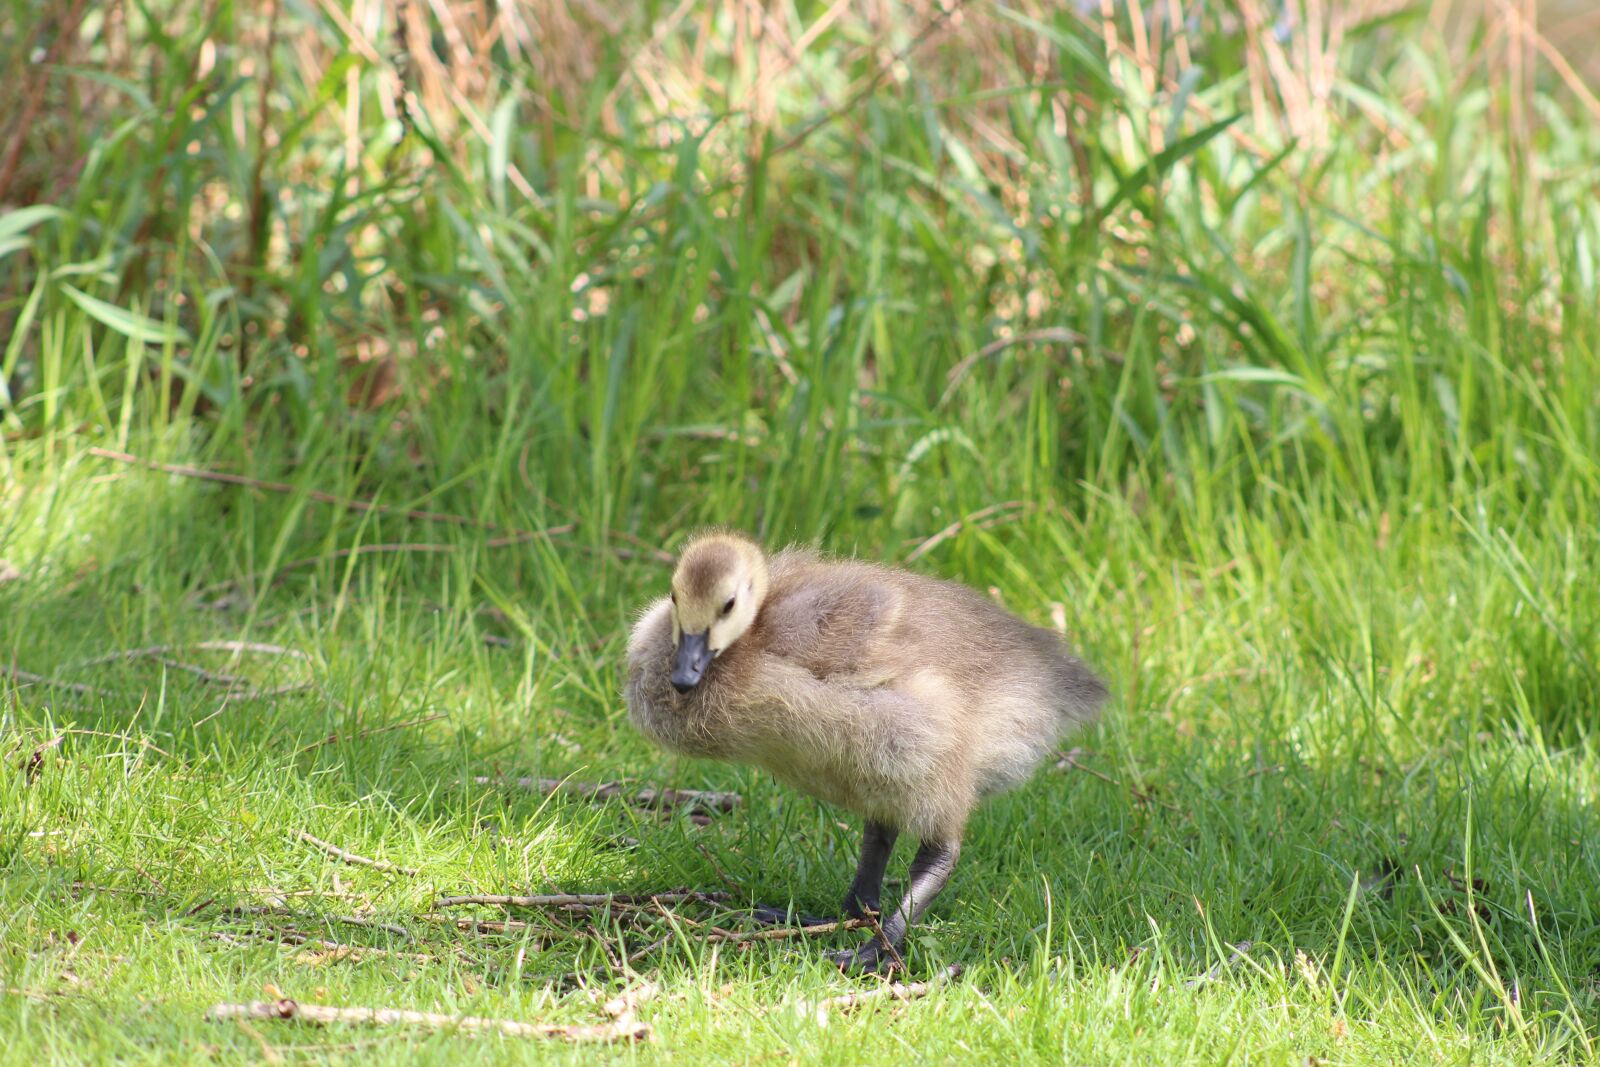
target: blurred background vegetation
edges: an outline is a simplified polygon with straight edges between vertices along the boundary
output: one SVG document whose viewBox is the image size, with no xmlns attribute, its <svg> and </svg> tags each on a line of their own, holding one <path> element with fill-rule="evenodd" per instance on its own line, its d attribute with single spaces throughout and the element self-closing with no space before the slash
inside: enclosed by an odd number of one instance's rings
<svg viewBox="0 0 1600 1067">
<path fill-rule="evenodd" d="M 1594 698 L 1596 614 L 1571 614 L 1572 588 L 1542 583 L 1596 562 L 1600 377 L 1596 369 L 1600 19 L 1584 4 L 1489 3 L 896 3 L 294 2 L 96 3 L 7 4 L 0 168 L 0 306 L 5 328 L 0 463 L 14 487 L 95 445 L 290 482 L 296 487 L 460 514 L 515 531 L 561 530 L 549 551 L 611 562 L 709 520 L 895 559 L 942 550 L 946 569 L 978 571 L 983 545 L 1025 543 L 1126 593 L 1149 562 L 1169 556 L 1211 573 L 1264 537 L 1264 569 L 1299 536 L 1350 521 L 1381 543 L 1460 546 L 1504 571 L 1510 644 L 1551 692 L 1541 714 L 1563 722 Z M 188 558 L 194 585 L 249 575 L 256 593 L 287 550 L 350 546 L 336 515 L 227 511 L 235 559 Z M 508 590 L 540 582 L 549 558 L 522 550 L 493 564 Z M 1130 526 L 1148 558 L 1105 551 Z M 1518 539 L 1552 531 L 1547 560 Z"/>
<path fill-rule="evenodd" d="M 493 760 L 526 772 L 639 773 L 662 762 L 626 729 L 616 682 L 623 632 L 689 530 L 712 521 L 963 578 L 1071 637 L 1115 684 L 1114 712 L 1064 769 L 1097 757 L 1105 778 L 1061 774 L 1000 808 L 974 849 L 1021 875 L 956 897 L 1010 900 L 1026 921 L 994 951 L 1024 954 L 1052 899 L 1006 896 L 1042 869 L 1076 922 L 1062 950 L 1116 955 L 1157 928 L 1204 959 L 1221 928 L 1328 962 L 1360 957 L 1377 1063 L 1440 1031 L 1534 1035 L 1506 1056 L 1590 1047 L 1600 920 L 1593 812 L 1600 658 L 1600 13 L 1583 0 L 1236 0 L 645 0 L 3 0 L 0 30 L 0 660 L 19 682 L 7 722 L 37 742 L 74 692 L 90 729 L 149 732 L 163 748 L 216 760 L 187 787 L 209 797 L 284 777 L 283 820 L 341 803 L 393 847 L 450 850 L 481 800 L 429 792 Z M 311 649 L 320 694 L 211 713 L 217 693 L 107 651 L 221 635 Z M 19 819 L 108 811 L 103 837 L 155 822 L 125 853 L 202 900 L 288 848 L 277 826 L 222 819 L 207 880 L 167 844 L 180 817 L 85 779 L 76 800 Z M 761 895 L 827 903 L 849 837 L 820 815 L 806 845 L 756 821 L 719 861 Z M 611 876 L 577 835 L 521 861 L 480 858 L 482 881 Z M 47 899 L 55 860 L 18 851 L 10 883 L 20 900 Z M 1478 928 L 1455 873 L 1476 861 L 1499 925 Z M 1419 889 L 1346 899 L 1373 864 Z M 309 748 L 304 742 L 387 724 L 382 747 Z M 664 860 L 677 882 L 711 878 L 688 843 Z M 736 776 L 759 812 L 780 810 L 781 793 Z M 674 766 L 678 785 L 740 773 Z M 1276 1040 L 1265 1014 L 1236 1031 Z M 530 834 L 544 813 L 510 808 Z"/>
</svg>

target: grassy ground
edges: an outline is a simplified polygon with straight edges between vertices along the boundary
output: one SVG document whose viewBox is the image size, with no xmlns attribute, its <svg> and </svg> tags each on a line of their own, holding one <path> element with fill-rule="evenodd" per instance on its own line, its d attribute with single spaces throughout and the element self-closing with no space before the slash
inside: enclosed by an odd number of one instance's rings
<svg viewBox="0 0 1600 1067">
<path fill-rule="evenodd" d="M 645 4 L 628 16 L 549 3 L 393 8 L 361 0 L 266 6 L 171 2 L 9 6 L 4 92 L 24 104 L 0 131 L 0 607 L 0 1038 L 13 1062 L 266 1060 L 1216 1063 L 1595 1062 L 1600 992 L 1600 852 L 1595 831 L 1600 699 L 1600 103 L 1560 55 L 1595 56 L 1593 22 L 1549 12 L 1531 36 L 1512 12 L 1333 5 L 1118 4 L 1112 21 L 1024 5 Z M 1032 783 L 979 814 L 951 888 L 908 947 L 913 979 L 960 962 L 966 974 L 916 1002 L 819 1013 L 819 1001 L 867 985 L 832 972 L 819 945 L 710 941 L 751 900 L 832 908 L 854 862 L 853 821 L 740 768 L 668 759 L 630 732 L 619 695 L 619 657 L 631 612 L 665 586 L 661 553 L 707 521 L 962 578 L 1070 635 L 1116 690 L 1107 719 Z M 627 989 L 620 956 L 662 991 L 637 1009 L 654 1041 L 596 1048 L 426 1030 L 205 1022 L 210 1004 L 270 997 L 564 1023 L 604 1019 L 586 989 Z M 512 914 L 527 925 L 477 932 L 426 919 L 438 894 L 667 890 L 729 890 L 728 909 Z M 619 778 L 742 792 L 742 809 L 707 820 L 474 782 L 499 774 Z M 340 863 L 300 833 L 418 873 Z M 217 651 L 214 641 L 270 643 L 277 651 Z"/>
</svg>

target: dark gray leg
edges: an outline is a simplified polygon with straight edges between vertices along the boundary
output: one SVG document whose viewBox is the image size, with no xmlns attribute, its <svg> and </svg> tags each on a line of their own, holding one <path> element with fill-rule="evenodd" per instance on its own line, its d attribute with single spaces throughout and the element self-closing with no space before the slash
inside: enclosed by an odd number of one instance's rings
<svg viewBox="0 0 1600 1067">
<path fill-rule="evenodd" d="M 868 820 L 866 824 L 858 866 L 853 882 L 846 894 L 842 911 L 850 918 L 863 918 L 868 912 L 877 913 L 880 909 L 881 886 L 887 864 L 892 854 L 898 832 L 895 828 Z"/>
<path fill-rule="evenodd" d="M 923 841 L 911 865 L 907 887 L 895 911 L 883 924 L 882 938 L 876 937 L 858 950 L 839 954 L 833 957 L 835 964 L 846 970 L 878 970 L 893 963 L 909 927 L 923 914 L 947 883 L 959 856 L 960 847 L 957 841 L 939 842 Z"/>
<path fill-rule="evenodd" d="M 879 912 L 882 881 L 899 831 L 884 824 L 867 821 L 857 870 L 852 884 L 845 897 L 842 910 L 849 918 L 862 918 L 869 912 Z M 756 906 L 751 915 L 757 922 L 767 925 L 787 925 L 792 923 L 802 926 L 820 925 L 828 920 L 804 915 L 792 915 L 784 908 Z"/>
</svg>

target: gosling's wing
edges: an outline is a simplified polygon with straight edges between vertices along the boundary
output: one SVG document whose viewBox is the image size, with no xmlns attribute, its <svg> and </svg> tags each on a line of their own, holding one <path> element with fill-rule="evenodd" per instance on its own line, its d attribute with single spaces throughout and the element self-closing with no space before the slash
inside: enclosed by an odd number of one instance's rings
<svg viewBox="0 0 1600 1067">
<path fill-rule="evenodd" d="M 644 664 L 659 661 L 669 654 L 671 643 L 671 619 L 669 598 L 663 597 L 651 604 L 638 619 L 630 632 L 626 658 L 629 675 L 635 675 Z"/>
<path fill-rule="evenodd" d="M 623 694 L 633 723 L 648 735 L 661 740 L 663 710 L 672 706 L 667 690 L 672 640 L 669 599 L 663 597 L 646 609 L 630 632 L 627 652 Z"/>
<path fill-rule="evenodd" d="M 768 651 L 820 678 L 859 674 L 873 662 L 886 635 L 892 631 L 900 616 L 900 595 L 895 583 L 879 570 L 868 566 L 813 563 L 793 575 L 763 609 L 762 622 L 767 631 Z"/>
</svg>

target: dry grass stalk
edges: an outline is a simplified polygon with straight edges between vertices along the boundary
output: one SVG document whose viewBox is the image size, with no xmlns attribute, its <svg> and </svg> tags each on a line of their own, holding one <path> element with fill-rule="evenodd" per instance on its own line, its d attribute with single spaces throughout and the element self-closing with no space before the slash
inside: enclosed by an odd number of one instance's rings
<svg viewBox="0 0 1600 1067">
<path fill-rule="evenodd" d="M 393 1025 L 455 1031 L 495 1033 L 511 1037 L 558 1039 L 576 1043 L 632 1041 L 647 1040 L 651 1035 L 650 1027 L 626 1015 L 609 1023 L 590 1025 L 535 1024 L 512 1020 L 450 1015 L 390 1008 L 343 1007 L 303 1003 L 285 998 L 273 1001 L 258 1001 L 240 1004 L 224 1003 L 215 1005 L 206 1012 L 207 1021 L 246 1020 L 281 1021 L 301 1021 L 319 1024 L 340 1024 Z"/>
<path fill-rule="evenodd" d="M 313 845 L 344 862 L 414 877 L 421 873 L 418 869 L 395 865 L 387 861 L 372 859 L 346 850 L 303 831 L 298 831 L 296 835 L 298 839 Z"/>
<path fill-rule="evenodd" d="M 557 792 L 571 793 L 593 800 L 620 798 L 635 806 L 648 809 L 670 809 L 683 808 L 708 814 L 725 813 L 742 804 L 742 797 L 737 793 L 649 787 L 635 791 L 625 782 L 594 783 L 563 779 L 528 777 L 506 778 L 490 776 L 475 776 L 473 780 L 476 785 L 513 785 L 517 788 L 547 795 Z"/>
<path fill-rule="evenodd" d="M 435 903 L 436 908 L 474 904 L 513 907 L 575 907 L 588 908 L 614 906 L 639 907 L 660 903 L 714 902 L 726 899 L 727 893 L 683 890 L 657 893 L 633 894 L 600 893 L 586 894 L 496 895 L 459 895 L 439 898 Z"/>
</svg>

